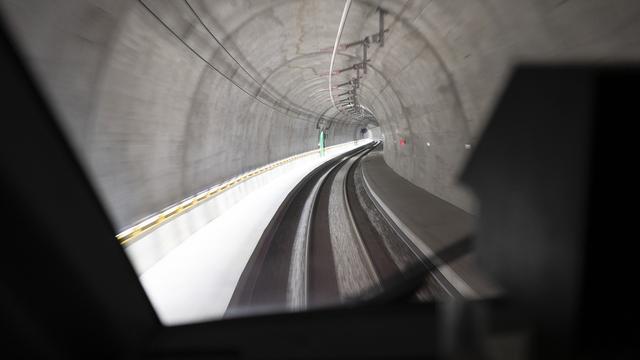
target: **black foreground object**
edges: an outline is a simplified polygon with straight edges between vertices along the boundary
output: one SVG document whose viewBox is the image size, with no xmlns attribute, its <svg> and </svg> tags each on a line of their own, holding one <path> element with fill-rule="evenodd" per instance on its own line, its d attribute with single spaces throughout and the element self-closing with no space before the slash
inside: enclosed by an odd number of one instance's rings
<svg viewBox="0 0 640 360">
<path fill-rule="evenodd" d="M 126 256 L 114 237 L 114 231 L 91 186 L 11 44 L 3 31 L 0 40 L 3 111 L 0 151 L 3 247 L 0 259 L 0 319 L 3 335 L 0 346 L 1 358 L 170 358 L 174 359 L 319 358 L 492 358 L 492 354 L 531 355 L 535 358 L 589 357 L 598 358 L 632 358 L 637 352 L 635 285 L 633 214 L 624 204 L 635 205 L 637 190 L 631 126 L 639 119 L 636 103 L 638 71 L 631 69 L 525 67 L 516 72 L 465 174 L 465 180 L 476 191 L 482 204 L 476 247 L 488 267 L 509 292 L 508 298 L 455 304 L 419 304 L 396 298 L 374 304 L 300 313 L 227 320 L 168 328 L 161 326 Z M 524 341 L 503 339 L 525 333 Z"/>
<path fill-rule="evenodd" d="M 479 262 L 507 291 L 510 303 L 517 307 L 517 317 L 526 321 L 532 332 L 530 350 L 534 358 L 637 358 L 639 354 L 638 306 L 636 292 L 638 255 L 635 244 L 637 240 L 635 208 L 638 202 L 637 122 L 640 118 L 637 86 L 640 81 L 640 66 L 534 65 L 516 68 L 462 177 L 475 193 L 481 203 L 475 245 Z"/>
</svg>

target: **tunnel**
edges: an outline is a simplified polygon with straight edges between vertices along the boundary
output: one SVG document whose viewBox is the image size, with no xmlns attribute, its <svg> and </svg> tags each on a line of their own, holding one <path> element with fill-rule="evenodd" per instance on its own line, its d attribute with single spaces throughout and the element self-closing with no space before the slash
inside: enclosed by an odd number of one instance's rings
<svg viewBox="0 0 640 360">
<path fill-rule="evenodd" d="M 91 244 L 103 235 L 75 231 L 95 215 L 104 228 L 104 249 L 93 255 L 118 262 L 123 270 L 111 278 L 102 260 L 75 272 L 92 295 L 122 292 L 138 298 L 150 323 L 168 329 L 206 322 L 260 321 L 262 316 L 304 316 L 304 312 L 406 300 L 455 312 L 463 324 L 478 314 L 459 304 L 512 298 L 554 320 L 537 325 L 545 333 L 535 345 L 548 350 L 546 359 L 566 356 L 565 336 L 576 324 L 581 264 L 589 263 L 573 233 L 559 228 L 588 223 L 572 216 L 584 208 L 553 204 L 543 209 L 534 204 L 555 189 L 572 204 L 581 204 L 583 187 L 574 185 L 592 175 L 586 155 L 594 136 L 587 124 L 600 118 L 597 105 L 584 111 L 580 104 L 607 104 L 598 89 L 606 88 L 605 75 L 589 75 L 589 69 L 618 64 L 634 65 L 640 57 L 640 3 L 636 0 L 450 0 L 444 1 L 303 0 L 233 1 L 201 0 L 1 0 L 0 7 L 7 45 L 40 104 L 50 114 L 52 130 L 77 172 L 78 185 L 48 188 L 49 178 L 77 173 L 53 170 L 38 178 L 38 184 L 60 198 L 54 212 L 60 212 L 60 227 Z M 41 155 L 38 162 L 55 164 L 46 141 L 33 134 L 13 147 L 28 144 Z M 518 214 L 534 222 L 556 212 L 563 222 L 545 233 L 542 225 L 516 222 Z M 274 358 L 333 356 L 328 349 L 291 354 L 267 347 Z M 565 245 L 546 251 L 535 236 L 566 239 Z M 93 197 L 88 210 L 71 206 L 84 188 Z M 444 358 L 476 358 L 451 347 L 444 339 Z M 522 336 L 499 344 L 525 353 Z M 556 260 L 563 264 L 549 288 L 543 286 Z M 109 292 L 86 274 L 97 273 L 114 286 Z M 414 356 L 383 347 L 379 356 Z M 501 244 L 492 239 L 514 237 L 534 240 Z M 508 177 L 528 161 L 534 171 L 520 170 L 521 177 Z M 138 335 L 126 333 L 123 344 L 140 343 Z M 441 324 L 431 311 L 419 321 Z M 538 296 L 556 305 L 548 309 L 533 300 Z M 405 312 L 394 319 L 415 324 Z M 638 78 L 635 74 L 613 78 L 620 82 Z M 4 120 L 21 122 L 20 113 Z"/>
</svg>

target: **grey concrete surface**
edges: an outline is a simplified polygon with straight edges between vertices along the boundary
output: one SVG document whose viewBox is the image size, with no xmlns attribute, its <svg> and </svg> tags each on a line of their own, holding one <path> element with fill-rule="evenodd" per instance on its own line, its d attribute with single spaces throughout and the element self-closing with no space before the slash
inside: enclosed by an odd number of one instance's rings
<svg viewBox="0 0 640 360">
<path fill-rule="evenodd" d="M 469 239 L 473 230 L 473 216 L 445 201 L 412 184 L 395 173 L 383 160 L 382 153 L 374 151 L 363 158 L 361 165 L 363 180 L 377 202 L 388 209 L 390 217 L 396 217 L 407 230 L 401 228 L 406 234 L 413 233 L 419 242 L 423 243 L 431 254 L 423 254 L 436 263 L 447 280 L 459 280 L 460 287 L 455 286 L 462 296 L 469 298 L 483 298 L 495 296 L 501 291 L 498 287 L 476 263 L 476 255 Z M 453 277 L 444 275 L 445 270 Z M 448 269 L 443 269 L 446 265 Z"/>
<path fill-rule="evenodd" d="M 311 116 L 283 115 L 259 103 L 207 66 L 154 18 L 139 2 L 130 0 L 2 0 L 1 12 L 59 117 L 67 134 L 94 182 L 117 228 L 123 227 L 215 183 L 271 161 L 314 148 L 318 142 L 314 118 L 324 114 L 341 122 L 330 129 L 329 144 L 351 140 L 359 128 L 332 109 L 326 90 L 330 53 L 322 51 L 333 44 L 344 1 L 188 1 L 215 35 L 260 84 L 253 82 L 217 45 L 182 1 L 146 0 L 147 5 L 199 54 L 252 94 L 277 101 L 284 107 L 305 107 Z M 370 46 L 370 70 L 363 83 L 360 101 L 374 111 L 385 138 L 384 159 L 398 174 L 433 194 L 468 211 L 474 211 L 471 196 L 456 185 L 455 178 L 483 128 L 486 117 L 513 64 L 522 61 L 588 61 L 637 60 L 640 56 L 640 2 L 636 0 L 453 0 L 411 1 L 354 1 L 343 34 L 343 44 L 377 32 L 377 5 L 387 10 L 386 25 L 390 29 L 384 47 Z M 360 59 L 359 48 L 339 51 L 335 68 L 342 68 Z M 352 75 L 340 74 L 338 82 Z"/>
</svg>

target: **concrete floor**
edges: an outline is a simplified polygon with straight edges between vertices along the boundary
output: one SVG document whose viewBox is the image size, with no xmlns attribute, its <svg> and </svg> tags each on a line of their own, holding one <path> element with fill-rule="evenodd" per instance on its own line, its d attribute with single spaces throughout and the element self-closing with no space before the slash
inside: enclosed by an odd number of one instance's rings
<svg viewBox="0 0 640 360">
<path fill-rule="evenodd" d="M 264 231 L 267 225 L 286 196 L 305 175 L 321 164 L 354 148 L 353 143 L 327 151 L 326 157 L 312 156 L 297 160 L 281 173 L 247 195 L 218 217 L 208 223 L 148 269 L 140 276 L 140 280 L 157 314 L 165 325 L 174 325 L 222 318 L 235 289 L 239 278 Z M 198 216 L 191 211 L 181 217 Z M 136 256 L 147 256 L 143 252 Z"/>
</svg>

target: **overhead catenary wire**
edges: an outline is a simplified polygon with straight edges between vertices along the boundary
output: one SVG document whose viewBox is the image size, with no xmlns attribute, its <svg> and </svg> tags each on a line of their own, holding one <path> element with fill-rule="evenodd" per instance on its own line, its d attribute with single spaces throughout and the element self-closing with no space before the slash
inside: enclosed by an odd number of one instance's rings
<svg viewBox="0 0 640 360">
<path fill-rule="evenodd" d="M 274 110 L 282 113 L 282 112 L 269 104 L 263 101 L 249 92 L 241 86 L 228 76 L 221 71 L 212 64 L 201 55 L 181 37 L 156 14 L 153 10 L 149 8 L 143 0 L 138 0 L 139 3 L 160 23 L 177 39 L 195 55 L 208 65 L 212 69 L 223 77 L 247 95 L 253 98 L 264 105 L 273 109 Z M 283 114 L 288 116 L 288 114 L 284 113 Z"/>
<path fill-rule="evenodd" d="M 256 96 L 244 88 L 230 77 L 223 72 L 206 59 L 179 35 L 154 11 L 146 4 L 144 0 L 137 0 L 149 14 L 150 14 L 168 31 L 192 53 L 202 61 L 210 68 L 216 72 L 244 93 L 263 105 L 288 117 L 293 119 L 300 120 L 311 123 L 315 123 L 318 119 L 313 119 L 321 114 L 310 114 L 298 113 L 298 115 L 303 115 L 312 118 L 312 119 L 297 118 L 290 115 L 287 111 L 283 111 L 271 104 Z M 334 120 L 332 121 L 336 122 L 338 121 Z"/>
<path fill-rule="evenodd" d="M 264 87 L 264 82 L 259 81 L 233 56 L 220 40 L 216 37 L 197 12 L 189 2 L 188 0 L 184 0 L 185 3 L 190 10 L 198 21 L 212 38 L 220 47 L 239 67 L 248 77 L 260 87 L 258 93 L 263 90 L 271 97 L 275 105 L 282 101 L 276 96 L 265 86 Z M 304 108 L 296 104 L 292 104 L 296 108 L 306 112 L 316 114 L 312 111 Z M 284 103 L 290 106 L 288 102 Z"/>
</svg>

